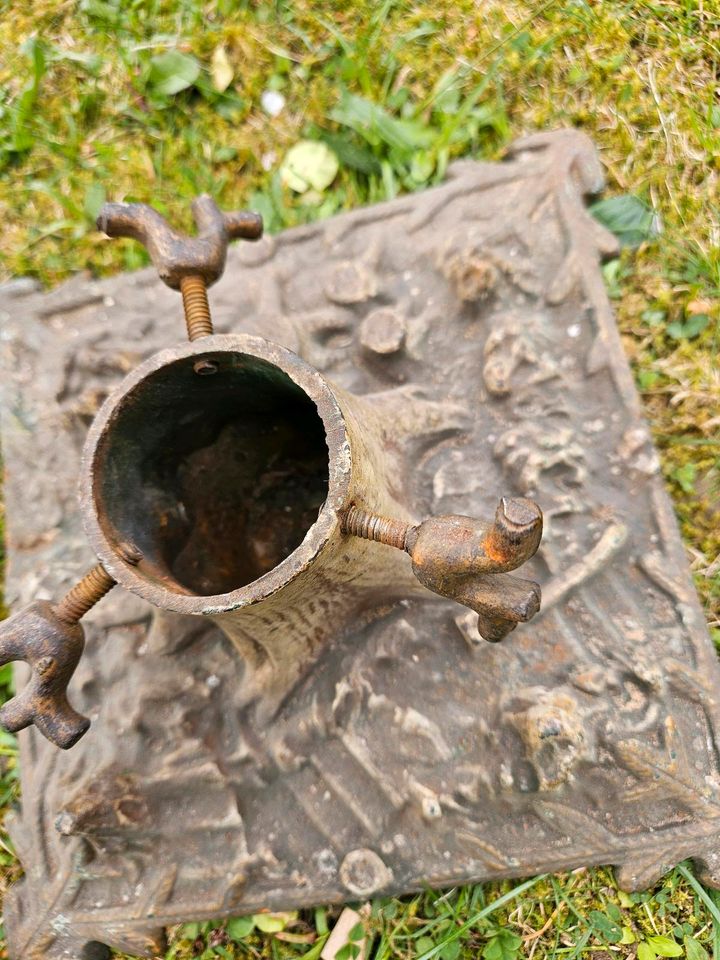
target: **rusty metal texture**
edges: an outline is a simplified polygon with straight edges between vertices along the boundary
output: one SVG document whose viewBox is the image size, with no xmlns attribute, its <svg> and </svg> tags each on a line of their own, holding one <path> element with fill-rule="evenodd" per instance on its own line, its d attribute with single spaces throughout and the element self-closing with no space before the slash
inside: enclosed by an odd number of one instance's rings
<svg viewBox="0 0 720 960">
<path fill-rule="evenodd" d="M 31 668 L 33 675 L 23 689 L 0 709 L 0 722 L 9 731 L 16 732 L 34 724 L 52 744 L 68 750 L 84 735 L 90 725 L 90 720 L 76 711 L 68 702 L 67 687 L 80 659 L 84 646 L 84 633 L 77 621 L 69 622 L 58 615 L 58 611 L 48 601 L 36 601 L 5 621 L 0 632 L 0 662 L 25 661 Z"/>
<path fill-rule="evenodd" d="M 20 732 L 24 800 L 11 831 L 27 875 L 5 900 L 11 957 L 35 960 L 101 955 L 101 943 L 144 957 L 162 952 L 164 926 L 185 920 L 222 917 L 598 863 L 615 865 L 623 888 L 642 889 L 680 859 L 694 858 L 705 881 L 718 886 L 720 674 L 597 265 L 615 242 L 586 212 L 583 197 L 600 189 L 603 177 L 593 146 L 583 135 L 570 130 L 521 140 L 502 164 L 455 164 L 440 188 L 271 237 L 228 253 L 228 269 L 211 294 L 217 338 L 265 337 L 297 355 L 323 377 L 301 388 L 340 412 L 334 423 L 367 446 L 362 458 L 383 481 L 382 497 L 357 506 L 411 528 L 425 517 L 492 517 L 500 496 L 542 504 L 545 533 L 527 574 L 542 585 L 543 610 L 499 645 L 481 644 L 474 613 L 420 590 L 405 550 L 351 536 L 357 562 L 385 562 L 382 605 L 369 602 L 319 645 L 303 614 L 283 632 L 300 657 L 308 643 L 317 659 L 313 671 L 252 693 L 237 648 L 253 640 L 240 632 L 229 641 L 235 610 L 195 618 L 157 609 L 134 593 L 116 588 L 84 618 L 87 646 L 69 686 L 71 702 L 93 721 L 92 734 L 64 754 L 31 729 Z M 178 296 L 146 272 L 98 283 L 80 277 L 47 295 L 12 286 L 2 297 L 2 431 L 9 542 L 8 597 L 17 607 L 40 595 L 57 596 L 94 561 L 82 529 L 76 489 L 85 437 L 103 402 L 140 363 L 177 341 Z M 195 381 L 207 387 L 223 375 L 196 376 L 192 363 L 213 351 L 203 337 L 181 348 Z M 190 566 L 176 553 L 178 574 L 222 579 L 222 569 Z M 138 575 L 144 559 L 106 567 L 121 583 Z M 305 474 L 308 511 L 316 505 L 311 444 Z M 336 612 L 323 608 L 322 564 L 314 616 L 333 622 Z M 280 553 L 300 528 L 290 518 Z M 408 595 L 396 596 L 398 575 L 407 576 Z M 491 555 L 504 549 L 483 531 Z"/>
<path fill-rule="evenodd" d="M 62 622 L 69 625 L 73 625 L 79 622 L 89 611 L 96 604 L 112 589 L 116 582 L 107 572 L 101 564 L 97 564 L 73 587 L 68 592 L 55 607 L 56 617 Z M 118 547 L 121 555 L 126 556 L 123 543 Z"/>
<path fill-rule="evenodd" d="M 179 290 L 185 277 L 200 277 L 208 287 L 219 279 L 225 269 L 228 241 L 238 238 L 257 240 L 262 236 L 262 219 L 255 213 L 243 211 L 222 213 L 211 196 L 203 195 L 193 201 L 192 212 L 198 232 L 197 236 L 184 235 L 172 228 L 161 214 L 146 204 L 134 203 L 104 203 L 97 220 L 97 228 L 111 237 L 128 237 L 140 241 L 147 249 L 160 278 L 171 288 Z"/>
<path fill-rule="evenodd" d="M 0 665 L 20 661 L 26 662 L 33 671 L 30 680 L 20 692 L 0 708 L 0 724 L 13 733 L 34 724 L 51 743 L 63 749 L 73 747 L 89 728 L 90 720 L 73 709 L 67 700 L 67 688 L 84 649 L 84 632 L 78 621 L 116 584 L 99 563 L 92 569 L 55 605 L 42 601 L 35 601 L 0 624 Z"/>
<path fill-rule="evenodd" d="M 33 671 L 30 680 L 20 692 L 5 703 L 0 710 L 0 724 L 13 734 L 33 724 L 51 743 L 63 749 L 70 749 L 88 731 L 90 720 L 73 709 L 67 700 L 67 688 L 81 656 L 84 646 L 84 633 L 79 621 L 116 583 L 98 563 L 56 604 L 36 600 L 0 624 L 0 665 L 20 661 L 26 662 Z"/>
<path fill-rule="evenodd" d="M 478 631 L 483 638 L 492 642 L 499 642 L 521 622 L 526 622 L 539 612 L 541 592 L 537 583 L 501 575 L 517 568 L 532 558 L 539 547 L 542 534 L 542 512 L 531 500 L 502 498 L 496 510 L 495 522 L 491 524 L 465 516 L 438 516 L 414 525 L 372 514 L 354 504 L 345 514 L 342 521 L 344 532 L 404 550 L 410 555 L 414 574 L 424 586 L 441 596 L 453 599 L 469 607 L 478 614 Z"/>
</svg>

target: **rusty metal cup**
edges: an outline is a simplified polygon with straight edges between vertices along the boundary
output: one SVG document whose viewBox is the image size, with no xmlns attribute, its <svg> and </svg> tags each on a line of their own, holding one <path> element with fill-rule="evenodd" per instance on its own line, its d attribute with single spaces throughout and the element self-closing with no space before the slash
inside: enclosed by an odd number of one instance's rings
<svg viewBox="0 0 720 960">
<path fill-rule="evenodd" d="M 256 693 L 274 699 L 292 684 L 340 625 L 350 623 L 368 603 L 421 591 L 405 555 L 344 534 L 341 519 L 353 502 L 411 521 L 407 509 L 390 494 L 390 482 L 400 468 L 373 411 L 333 386 L 294 353 L 261 338 L 242 336 L 212 336 L 163 351 L 136 368 L 105 401 L 89 433 L 83 457 L 81 499 L 87 535 L 103 565 L 118 583 L 164 610 L 212 617 L 230 637 L 247 663 L 246 677 Z M 198 363 L 213 365 L 213 376 L 197 376 Z"/>
</svg>

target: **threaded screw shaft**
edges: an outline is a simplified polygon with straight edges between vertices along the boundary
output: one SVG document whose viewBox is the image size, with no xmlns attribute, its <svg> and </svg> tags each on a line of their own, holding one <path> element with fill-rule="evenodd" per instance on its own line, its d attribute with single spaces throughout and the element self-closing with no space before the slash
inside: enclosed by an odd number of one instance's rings
<svg viewBox="0 0 720 960">
<path fill-rule="evenodd" d="M 213 327 L 208 300 L 206 282 L 202 276 L 183 276 L 180 281 L 180 289 L 182 297 L 189 341 L 193 341 L 213 334 Z"/>
<path fill-rule="evenodd" d="M 71 625 L 75 624 L 101 599 L 112 589 L 116 582 L 107 572 L 102 564 L 98 564 L 87 573 L 59 602 L 55 607 L 55 615 L 62 621 Z"/>
<path fill-rule="evenodd" d="M 383 517 L 366 511 L 356 506 L 352 506 L 345 514 L 342 519 L 342 529 L 343 533 L 392 546 L 398 549 L 404 550 L 410 525 L 397 519 Z"/>
</svg>

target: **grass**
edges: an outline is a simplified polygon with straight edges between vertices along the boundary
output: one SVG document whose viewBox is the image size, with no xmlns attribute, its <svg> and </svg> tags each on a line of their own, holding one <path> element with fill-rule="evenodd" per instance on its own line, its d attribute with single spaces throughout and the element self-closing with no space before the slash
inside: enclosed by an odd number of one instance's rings
<svg viewBox="0 0 720 960">
<path fill-rule="evenodd" d="M 106 242 L 92 227 L 104 197 L 152 202 L 175 221 L 189 227 L 187 198 L 207 190 L 227 209 L 250 205 L 262 212 L 271 231 L 433 184 L 457 155 L 496 159 L 509 141 L 527 131 L 572 124 L 589 132 L 601 150 L 615 204 L 597 210 L 628 244 L 604 270 L 626 347 L 658 446 L 710 628 L 720 638 L 720 478 L 720 309 L 720 243 L 718 213 L 720 162 L 720 5 L 717 0 L 554 0 L 533 4 L 517 0 L 453 0 L 262 3 L 184 0 L 30 0 L 14 6 L 0 4 L 0 192 L 3 228 L 0 278 L 30 274 L 51 285 L 84 268 L 102 275 L 143 265 L 144 253 L 132 242 Z M 366 925 L 375 935 L 373 957 L 510 960 L 515 957 L 654 956 L 720 957 L 720 907 L 715 893 L 703 890 L 687 867 L 681 865 L 650 893 L 626 896 L 605 869 L 377 902 Z M 169 957 L 318 957 L 332 914 L 319 910 L 267 920 L 219 924 L 191 924 L 174 931 Z M 301 138 L 322 142 L 336 155 L 339 169 L 331 183 L 297 193 L 282 184 L 283 157 Z M 0 741 L 0 803 L 5 809 L 17 794 L 13 738 Z M 0 865 L 6 883 L 19 872 L 9 849 L 0 845 Z M 271 117 L 260 104 L 268 90 L 284 97 L 284 109 Z"/>
<path fill-rule="evenodd" d="M 519 883 L 498 883 L 459 888 L 444 892 L 428 891 L 415 897 L 374 901 L 362 930 L 350 931 L 358 938 L 367 933 L 373 946 L 369 955 L 378 960 L 397 957 L 419 960 L 454 960 L 483 956 L 484 960 L 513 960 L 517 957 L 561 957 L 570 960 L 591 952 L 598 957 L 643 955 L 638 960 L 650 960 L 657 956 L 685 956 L 690 960 L 704 960 L 720 951 L 720 895 L 704 889 L 683 863 L 665 877 L 654 891 L 629 895 L 617 890 L 611 872 L 604 869 L 533 878 Z M 327 937 L 328 913 L 324 908 L 297 914 L 271 915 L 277 933 L 266 935 L 250 924 L 187 924 L 177 929 L 168 957 L 186 958 L 194 956 L 209 960 L 215 957 L 256 956 L 317 958 Z M 311 946 L 291 947 L 288 940 L 308 942 L 314 936 Z M 352 960 L 355 951 L 350 948 L 338 960 Z"/>
</svg>

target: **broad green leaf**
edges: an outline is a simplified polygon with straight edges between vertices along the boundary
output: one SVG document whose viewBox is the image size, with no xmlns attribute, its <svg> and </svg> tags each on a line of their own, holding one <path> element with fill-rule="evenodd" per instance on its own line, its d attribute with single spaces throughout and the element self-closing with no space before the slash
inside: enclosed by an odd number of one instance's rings
<svg viewBox="0 0 720 960">
<path fill-rule="evenodd" d="M 608 902 L 605 907 L 608 917 L 609 915 L 610 919 L 616 923 L 620 923 L 622 920 L 622 912 L 616 903 Z"/>
<path fill-rule="evenodd" d="M 684 322 L 676 321 L 668 325 L 666 332 L 672 339 L 692 339 L 697 336 L 708 326 L 710 319 L 708 315 L 704 314 L 695 314 L 688 317 Z"/>
<path fill-rule="evenodd" d="M 226 930 L 230 938 L 235 941 L 240 941 L 246 938 L 253 930 L 255 926 L 255 919 L 251 916 L 232 918 L 226 923 Z"/>
<path fill-rule="evenodd" d="M 441 960 L 457 960 L 460 953 L 461 945 L 459 938 L 448 942 L 441 950 L 439 954 Z"/>
<path fill-rule="evenodd" d="M 429 151 L 421 150 L 414 153 L 411 161 L 410 174 L 413 180 L 417 183 L 425 183 L 432 175 L 435 169 L 435 161 L 432 155 Z"/>
<path fill-rule="evenodd" d="M 497 931 L 491 938 L 485 946 L 482 954 L 485 960 L 515 960 L 522 944 L 521 938 L 510 930 L 504 928 Z"/>
<path fill-rule="evenodd" d="M 618 890 L 617 895 L 620 903 L 623 908 L 628 909 L 632 908 L 634 906 L 635 902 L 632 895 L 629 894 L 622 890 Z"/>
<path fill-rule="evenodd" d="M 709 960 L 709 955 L 705 947 L 701 944 L 693 937 L 686 935 L 684 938 L 684 943 L 687 960 Z"/>
<path fill-rule="evenodd" d="M 76 51 L 65 50 L 59 47 L 55 47 L 50 51 L 53 62 L 62 62 L 64 61 L 74 63 L 80 66 L 92 75 L 97 75 L 103 63 L 103 59 L 99 54 Z"/>
<path fill-rule="evenodd" d="M 649 308 L 641 313 L 640 318 L 646 323 L 651 326 L 658 326 L 665 321 L 667 315 L 666 310 Z"/>
<path fill-rule="evenodd" d="M 163 96 L 171 96 L 193 85 L 200 73 L 200 65 L 194 57 L 176 50 L 170 50 L 152 58 L 148 78 L 148 85 L 154 93 Z"/>
<path fill-rule="evenodd" d="M 368 176 L 379 174 L 381 169 L 378 160 L 367 145 L 356 142 L 352 134 L 338 133 L 331 133 L 323 130 L 320 135 L 322 139 L 336 154 L 341 165 L 345 168 L 357 171 Z"/>
<path fill-rule="evenodd" d="M 297 193 L 304 193 L 310 189 L 321 192 L 332 183 L 338 171 L 339 166 L 337 157 L 329 147 L 321 141 L 301 140 L 289 150 L 280 168 L 281 181 Z"/>
<path fill-rule="evenodd" d="M 393 149 L 408 153 L 414 150 L 431 147 L 437 136 L 437 131 L 414 121 L 403 120 L 395 118 L 381 107 L 361 97 L 345 92 L 342 97 L 340 103 L 331 113 L 331 119 L 340 124 L 351 128 L 362 135 L 370 144 L 376 146 L 382 143 Z"/>
<path fill-rule="evenodd" d="M 421 936 L 416 942 L 414 948 L 414 954 L 419 956 L 433 949 L 435 944 L 432 938 L 428 936 Z"/>
<path fill-rule="evenodd" d="M 640 369 L 637 375 L 638 383 L 641 390 L 650 390 L 660 379 L 660 375 L 657 371 L 644 369 Z"/>
<path fill-rule="evenodd" d="M 357 944 L 351 943 L 347 943 L 339 949 L 336 955 L 336 960 L 355 960 L 360 954 L 361 948 Z"/>
<path fill-rule="evenodd" d="M 638 945 L 637 950 L 637 960 L 655 960 L 656 954 L 650 944 L 645 941 L 641 941 Z"/>
<path fill-rule="evenodd" d="M 648 936 L 647 941 L 657 956 L 666 957 L 675 957 L 682 956 L 683 952 L 683 947 L 674 940 L 667 936 Z"/>
<path fill-rule="evenodd" d="M 695 465 L 691 463 L 687 463 L 675 469 L 672 473 L 673 478 L 678 482 L 683 492 L 690 494 L 694 493 L 697 470 Z"/>
<path fill-rule="evenodd" d="M 634 933 L 631 927 L 627 926 L 622 926 L 622 937 L 619 943 L 626 944 L 631 944 L 635 942 L 636 938 Z"/>
<path fill-rule="evenodd" d="M 636 247 L 659 233 L 656 215 L 641 199 L 631 194 L 626 194 L 601 200 L 589 208 L 594 217 L 615 235 L 623 246 Z"/>
<path fill-rule="evenodd" d="M 265 231 L 270 232 L 279 229 L 283 226 L 282 216 L 276 208 L 272 196 L 266 192 L 254 191 L 250 196 L 248 202 L 249 208 L 260 214 L 262 218 Z"/>
<path fill-rule="evenodd" d="M 105 202 L 106 198 L 105 188 L 101 182 L 96 180 L 91 183 L 86 192 L 84 203 L 84 211 L 86 215 L 91 222 L 95 223 L 101 208 Z"/>
<path fill-rule="evenodd" d="M 103 0 L 82 0 L 80 9 L 91 18 L 97 19 L 110 24 L 116 24 L 120 18 L 120 11 L 114 4 L 106 2 Z"/>
<path fill-rule="evenodd" d="M 619 943 L 622 938 L 622 930 L 618 923 L 613 920 L 606 914 L 597 910 L 592 910 L 589 914 L 589 919 L 592 923 L 597 934 L 608 943 Z"/>
<path fill-rule="evenodd" d="M 601 268 L 607 289 L 608 294 L 611 299 L 618 299 L 622 294 L 622 290 L 620 285 L 621 275 L 621 262 L 619 258 L 608 260 Z"/>
<path fill-rule="evenodd" d="M 388 919 L 392 919 L 397 916 L 399 903 L 395 900 L 390 900 L 383 904 L 382 911 L 384 918 Z"/>
<path fill-rule="evenodd" d="M 357 922 L 353 927 L 348 934 L 348 941 L 359 941 L 365 938 L 365 930 L 362 922 Z"/>
<path fill-rule="evenodd" d="M 214 151 L 213 160 L 216 163 L 225 163 L 236 159 L 238 155 L 238 148 L 228 145 L 220 146 Z"/>
</svg>

